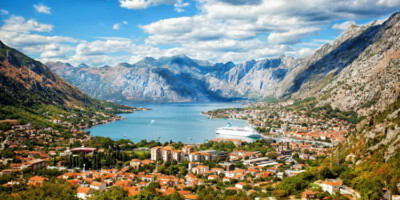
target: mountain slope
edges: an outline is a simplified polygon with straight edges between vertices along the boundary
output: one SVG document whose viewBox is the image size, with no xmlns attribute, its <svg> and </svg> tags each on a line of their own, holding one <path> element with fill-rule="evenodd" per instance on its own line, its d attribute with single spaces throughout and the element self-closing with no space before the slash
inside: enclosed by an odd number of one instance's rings
<svg viewBox="0 0 400 200">
<path fill-rule="evenodd" d="M 90 115 L 98 111 L 112 114 L 120 112 L 120 109 L 128 109 L 131 107 L 118 105 L 107 102 L 96 100 L 88 96 L 75 87 L 62 80 L 59 76 L 54 73 L 45 65 L 7 46 L 0 42 L 0 120 L 5 119 L 19 119 L 25 122 L 30 122 L 38 124 L 44 123 L 48 123 L 48 118 L 53 113 L 78 113 Z"/>
<path fill-rule="evenodd" d="M 364 26 L 351 26 L 332 46 L 328 45 L 321 49 L 315 54 L 322 54 L 319 56 L 312 56 L 306 59 L 311 60 L 316 57 L 320 57 L 320 59 L 312 61 L 307 65 L 303 65 L 296 69 L 296 73 L 293 73 L 291 79 L 286 79 L 286 94 L 292 94 L 293 97 L 305 98 L 306 97 L 315 96 L 319 98 L 321 104 L 330 104 L 334 107 L 344 110 L 353 110 L 363 115 L 368 115 L 377 111 L 381 111 L 399 98 L 400 90 L 399 70 L 400 58 L 400 30 L 400 13 L 395 13 L 389 19 L 384 22 L 374 22 Z"/>
<path fill-rule="evenodd" d="M 93 100 L 81 92 L 76 88 L 67 83 L 66 83 L 55 74 L 46 66 L 39 62 L 29 58 L 16 50 L 8 47 L 0 42 L 0 96 L 1 94 L 0 103 L 6 105 L 16 105 L 31 106 L 34 104 L 40 103 L 66 105 L 71 104 L 86 104 L 90 105 L 94 104 Z"/>
</svg>

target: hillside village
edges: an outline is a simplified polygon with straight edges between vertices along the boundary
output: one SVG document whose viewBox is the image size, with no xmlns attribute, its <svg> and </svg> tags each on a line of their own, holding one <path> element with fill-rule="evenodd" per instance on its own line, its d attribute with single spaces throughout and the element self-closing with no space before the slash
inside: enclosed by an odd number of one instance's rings
<svg viewBox="0 0 400 200">
<path fill-rule="evenodd" d="M 250 124 L 256 127 L 259 132 L 271 137 L 303 140 L 308 141 L 318 141 L 336 144 L 343 142 L 345 138 L 350 131 L 354 130 L 355 126 L 362 118 L 355 113 L 349 112 L 341 112 L 338 110 L 333 110 L 330 106 L 322 107 L 310 108 L 314 103 L 316 99 L 307 99 L 309 100 L 297 101 L 291 100 L 274 103 L 264 103 L 262 102 L 249 104 L 242 108 L 221 109 L 202 113 L 207 115 L 211 118 L 228 118 L 241 120 L 245 120 Z"/>
</svg>

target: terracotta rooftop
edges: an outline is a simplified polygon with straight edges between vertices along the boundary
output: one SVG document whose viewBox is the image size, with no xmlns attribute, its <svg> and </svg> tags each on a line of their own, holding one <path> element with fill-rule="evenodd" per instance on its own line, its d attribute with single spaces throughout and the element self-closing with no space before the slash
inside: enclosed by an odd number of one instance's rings
<svg viewBox="0 0 400 200">
<path fill-rule="evenodd" d="M 78 187 L 77 189 L 77 193 L 79 193 L 88 194 L 91 190 L 91 188 L 87 187 Z"/>
</svg>

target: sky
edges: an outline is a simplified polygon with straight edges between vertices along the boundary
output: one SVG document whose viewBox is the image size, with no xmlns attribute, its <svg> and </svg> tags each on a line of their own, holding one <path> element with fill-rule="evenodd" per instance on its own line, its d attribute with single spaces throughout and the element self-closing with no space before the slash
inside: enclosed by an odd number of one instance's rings
<svg viewBox="0 0 400 200">
<path fill-rule="evenodd" d="M 351 25 L 362 25 L 373 21 L 386 19 L 395 12 L 400 10 L 400 0 L 0 0 L 0 41 L 42 62 L 68 62 L 75 66 L 84 63 L 94 67 L 108 65 L 113 66 L 121 62 L 135 63 L 146 57 L 160 57 L 184 54 L 192 58 L 214 62 L 229 62 L 241 63 L 251 60 L 279 57 L 283 54 L 295 57 L 306 57 L 326 43 L 331 43 Z"/>
</svg>

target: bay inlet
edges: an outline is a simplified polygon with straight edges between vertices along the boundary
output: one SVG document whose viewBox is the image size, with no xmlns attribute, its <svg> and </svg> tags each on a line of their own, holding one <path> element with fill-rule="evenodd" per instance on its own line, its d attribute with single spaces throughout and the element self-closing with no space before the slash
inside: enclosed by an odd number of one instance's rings
<svg viewBox="0 0 400 200">
<path fill-rule="evenodd" d="M 214 139 L 218 137 L 215 133 L 215 129 L 219 127 L 225 126 L 229 123 L 235 126 L 247 126 L 246 122 L 242 120 L 226 119 L 209 119 L 207 116 L 200 113 L 203 112 L 216 109 L 242 107 L 241 103 L 164 103 L 160 104 L 154 103 L 144 103 L 140 104 L 129 104 L 132 106 L 151 108 L 151 111 L 143 111 L 119 115 L 126 119 L 94 127 L 87 130 L 94 136 L 98 136 L 109 137 L 115 140 L 127 138 L 135 142 L 142 140 L 160 140 L 160 142 L 165 142 L 170 141 L 186 143 L 202 143 L 208 140 Z M 249 140 L 248 137 L 243 139 Z"/>
</svg>

